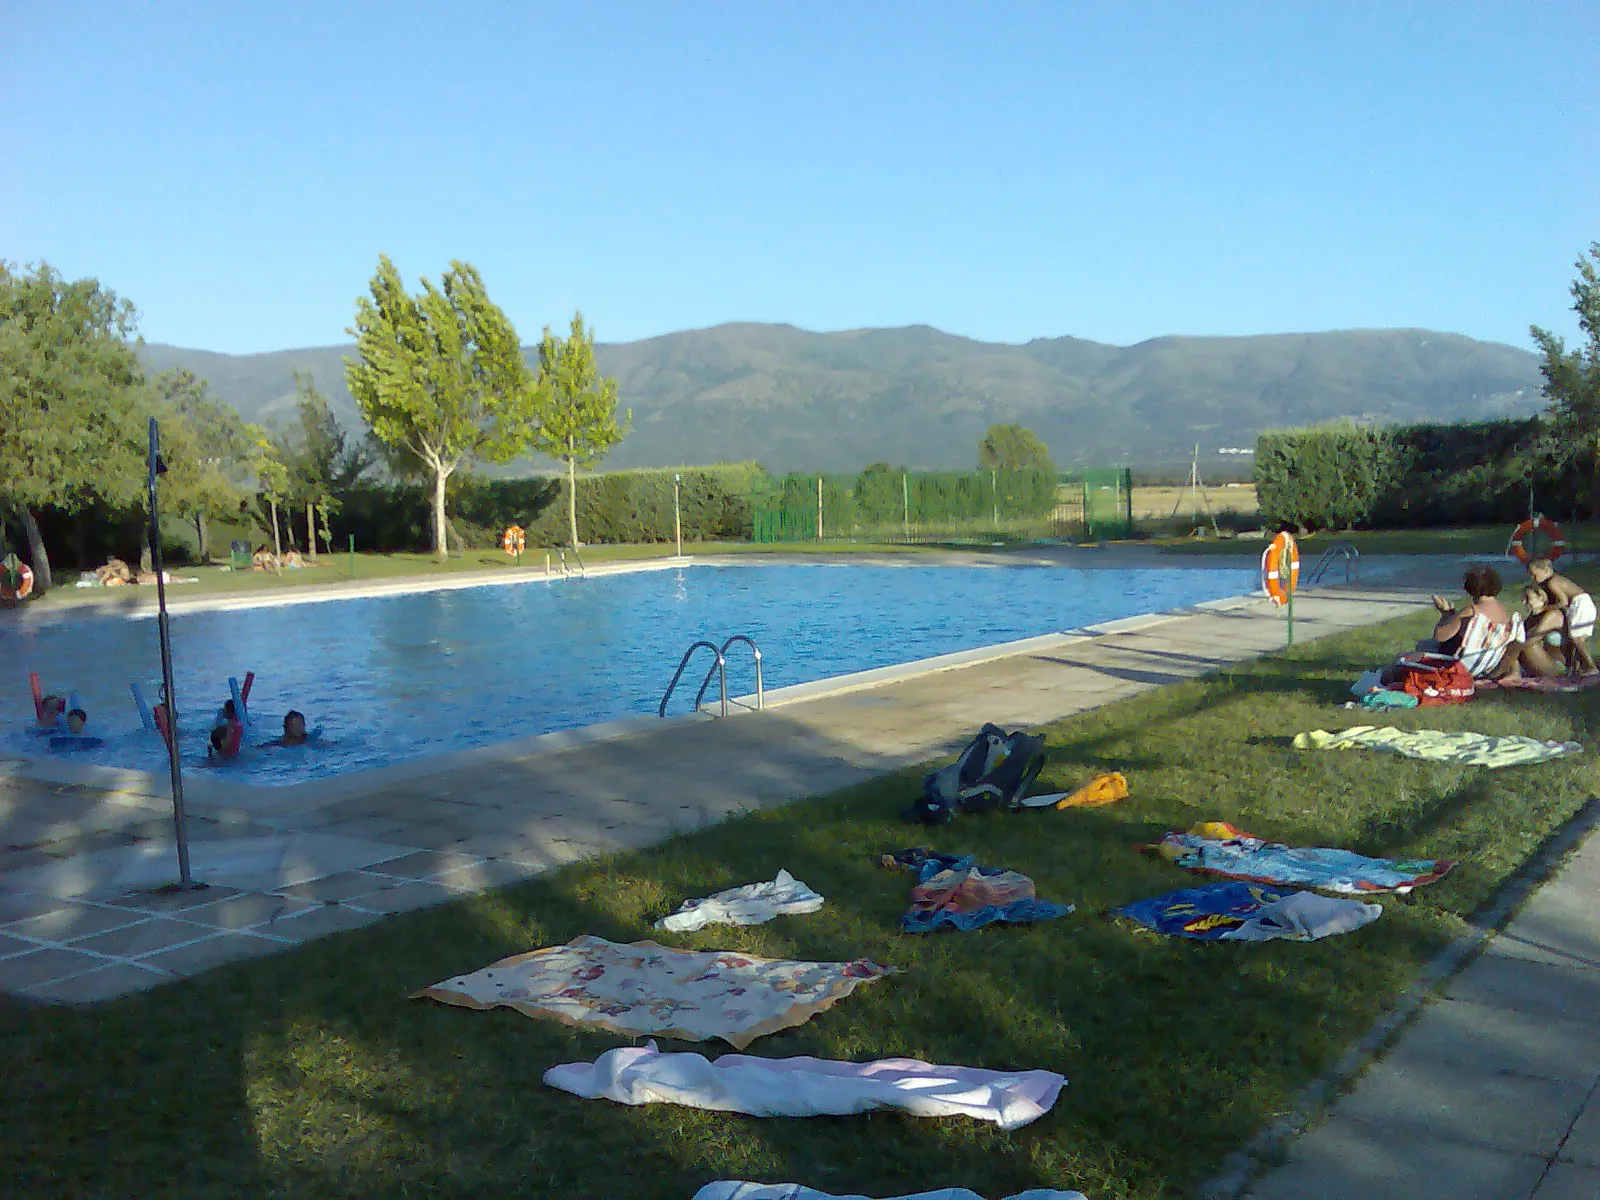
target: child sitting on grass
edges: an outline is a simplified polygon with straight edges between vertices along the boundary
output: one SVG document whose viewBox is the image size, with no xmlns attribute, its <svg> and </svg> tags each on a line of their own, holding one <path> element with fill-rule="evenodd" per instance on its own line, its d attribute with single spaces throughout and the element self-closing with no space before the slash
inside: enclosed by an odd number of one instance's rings
<svg viewBox="0 0 1600 1200">
<path fill-rule="evenodd" d="M 1597 613 L 1595 602 L 1589 594 L 1568 578 L 1557 573 L 1549 560 L 1540 558 L 1529 561 L 1528 570 L 1534 582 L 1541 587 L 1551 606 L 1562 614 L 1565 657 L 1570 674 L 1593 674 L 1598 670 L 1587 644 L 1594 631 Z"/>
</svg>

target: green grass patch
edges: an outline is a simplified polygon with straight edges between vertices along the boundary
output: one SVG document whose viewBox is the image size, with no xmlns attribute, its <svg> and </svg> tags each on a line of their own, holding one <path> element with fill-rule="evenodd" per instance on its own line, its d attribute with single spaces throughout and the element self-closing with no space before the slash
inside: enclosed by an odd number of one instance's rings
<svg viewBox="0 0 1600 1200">
<path fill-rule="evenodd" d="M 1309 644 L 1205 679 L 1162 689 L 1048 727 L 1052 762 L 1039 786 L 1064 789 L 1105 768 L 1127 773 L 1133 797 L 1106 810 L 965 818 L 932 833 L 900 825 L 895 815 L 917 786 L 918 771 L 740 819 L 641 852 L 580 864 L 515 888 L 476 897 L 87 1011 L 0 1008 L 0 1111 L 12 1196 L 272 1197 L 558 1195 L 572 1199 L 683 1200 L 714 1177 L 799 1181 L 831 1191 L 886 1195 L 955 1183 L 995 1197 L 1035 1186 L 1077 1187 L 1095 1200 L 1184 1196 L 1341 1054 L 1463 924 L 1595 790 L 1590 756 L 1500 771 L 1409 761 L 1363 751 L 1297 752 L 1286 744 L 1294 733 L 1373 720 L 1340 707 L 1350 678 L 1425 632 L 1424 616 Z M 792 1121 L 579 1100 L 541 1085 L 549 1065 L 595 1057 L 620 1040 L 502 1011 L 477 1013 L 405 998 L 410 991 L 509 954 L 587 934 L 827 961 L 864 956 L 905 969 L 795 1030 L 758 1040 L 752 1053 L 861 1059 L 900 1055 L 1001 1069 L 1052 1068 L 1071 1080 L 1054 1112 L 1021 1131 L 890 1114 Z M 1356 934 L 1313 944 L 1201 944 L 1152 936 L 1106 915 L 1108 908 L 1198 881 L 1132 847 L 1203 819 L 1224 819 L 1289 843 L 1345 846 L 1368 854 L 1461 858 L 1453 875 L 1409 899 L 1385 899 L 1385 918 Z M 910 937 L 896 931 L 910 878 L 875 865 L 876 855 L 922 841 L 1031 874 L 1043 898 L 1078 904 L 1078 913 L 1034 928 Z M 784 866 L 829 898 L 824 911 L 755 928 L 654 935 L 649 924 L 688 896 L 770 876 Z M 1468 705 L 1380 717 L 1396 725 L 1592 741 L 1600 697 L 1491 694 Z M 666 1042 L 667 1048 L 722 1053 L 726 1046 Z"/>
<path fill-rule="evenodd" d="M 1513 530 L 1511 525 L 1438 529 L 1354 531 L 1345 533 L 1323 532 L 1299 538 L 1303 565 L 1310 565 L 1327 548 L 1342 542 L 1350 542 L 1364 555 L 1503 554 Z M 1261 539 L 1171 539 L 1160 542 L 1165 552 L 1175 554 L 1245 554 L 1259 556 L 1266 543 Z M 1586 550 L 1600 545 L 1600 524 L 1578 523 L 1562 527 L 1564 534 L 1572 548 Z"/>
</svg>

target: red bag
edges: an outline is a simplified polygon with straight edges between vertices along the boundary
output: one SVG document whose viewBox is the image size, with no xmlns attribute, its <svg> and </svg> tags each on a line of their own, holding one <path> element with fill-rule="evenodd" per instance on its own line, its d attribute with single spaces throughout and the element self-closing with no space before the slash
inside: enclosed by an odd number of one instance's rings
<svg viewBox="0 0 1600 1200">
<path fill-rule="evenodd" d="M 1417 698 L 1420 706 L 1460 703 L 1471 699 L 1475 693 L 1475 681 L 1466 666 L 1456 659 L 1434 655 L 1418 655 L 1400 662 L 1403 673 L 1400 690 Z"/>
</svg>

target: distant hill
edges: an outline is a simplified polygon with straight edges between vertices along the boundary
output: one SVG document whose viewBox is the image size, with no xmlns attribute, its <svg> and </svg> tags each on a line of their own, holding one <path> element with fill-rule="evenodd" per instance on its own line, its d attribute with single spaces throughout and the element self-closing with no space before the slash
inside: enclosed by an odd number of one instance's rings
<svg viewBox="0 0 1600 1200">
<path fill-rule="evenodd" d="M 1123 348 L 1064 336 L 1017 345 L 979 342 L 924 326 L 815 334 L 788 325 L 731 324 L 598 348 L 601 370 L 618 378 L 623 403 L 634 411 L 634 432 L 605 463 L 617 467 L 755 459 L 774 470 L 854 471 L 876 460 L 925 469 L 973 467 L 978 440 L 991 422 L 1020 422 L 1039 433 L 1060 466 L 1187 461 L 1196 442 L 1209 460 L 1218 448 L 1252 446 L 1259 430 L 1347 417 L 1384 423 L 1531 414 L 1542 407 L 1537 357 L 1516 347 L 1424 330 L 1369 330 L 1224 338 L 1162 337 Z M 151 343 L 142 352 L 151 371 L 186 366 L 254 422 L 292 418 L 294 370 L 309 371 L 346 425 L 362 426 L 343 379 L 348 345 L 235 356 Z"/>
</svg>

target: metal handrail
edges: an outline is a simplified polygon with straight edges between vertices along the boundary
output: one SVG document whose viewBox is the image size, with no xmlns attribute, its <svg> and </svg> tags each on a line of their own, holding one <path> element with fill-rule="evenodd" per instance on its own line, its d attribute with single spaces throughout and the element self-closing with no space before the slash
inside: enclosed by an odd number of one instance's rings
<svg viewBox="0 0 1600 1200">
<path fill-rule="evenodd" d="M 664 694 L 658 708 L 658 716 L 665 718 L 667 705 L 673 692 L 696 651 L 703 647 L 711 650 L 717 658 L 717 664 L 713 665 L 713 670 L 724 661 L 722 653 L 714 643 L 704 640 L 699 640 L 692 644 L 685 653 Z M 698 710 L 698 700 L 695 708 Z"/>
<path fill-rule="evenodd" d="M 1346 541 L 1338 543 L 1324 551 L 1313 570 L 1308 574 L 1306 582 L 1308 586 L 1313 585 L 1321 580 L 1333 563 L 1342 557 L 1345 561 L 1346 583 L 1354 582 L 1356 566 L 1360 556 L 1359 549 L 1352 543 Z"/>
<path fill-rule="evenodd" d="M 586 579 L 587 575 L 586 567 L 583 563 L 580 555 L 576 546 L 572 547 L 574 560 L 576 563 L 580 577 Z"/>
<path fill-rule="evenodd" d="M 718 660 L 708 672 L 695 698 L 695 711 L 699 710 L 701 702 L 710 683 L 713 672 L 721 670 L 721 715 L 726 716 L 728 707 L 726 680 L 726 655 L 730 647 L 737 643 L 744 643 L 752 649 L 755 665 L 757 710 L 764 710 L 764 692 L 762 672 L 762 654 L 756 643 L 747 635 L 733 635 L 724 642 L 718 651 Z"/>
</svg>

